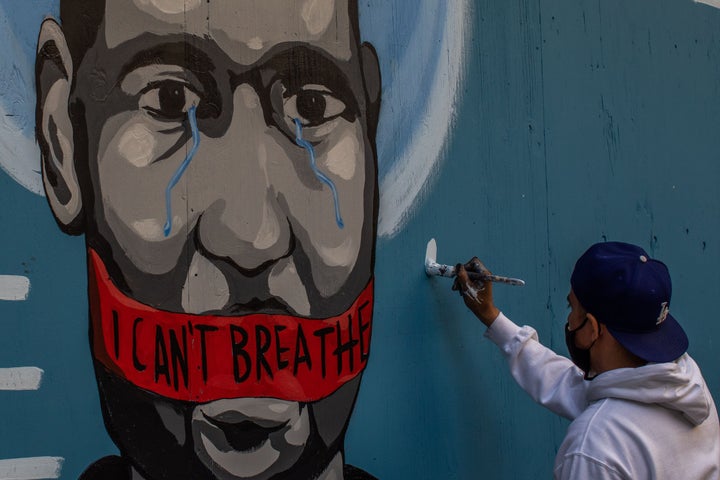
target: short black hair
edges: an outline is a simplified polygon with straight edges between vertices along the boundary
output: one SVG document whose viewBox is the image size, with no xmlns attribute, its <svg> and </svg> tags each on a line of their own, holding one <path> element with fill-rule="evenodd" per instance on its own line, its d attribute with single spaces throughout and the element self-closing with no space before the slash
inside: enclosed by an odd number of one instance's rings
<svg viewBox="0 0 720 480">
<path fill-rule="evenodd" d="M 79 66 L 86 53 L 95 42 L 105 14 L 105 0 L 60 0 L 60 18 L 63 30 L 72 58 L 75 72 Z"/>
</svg>

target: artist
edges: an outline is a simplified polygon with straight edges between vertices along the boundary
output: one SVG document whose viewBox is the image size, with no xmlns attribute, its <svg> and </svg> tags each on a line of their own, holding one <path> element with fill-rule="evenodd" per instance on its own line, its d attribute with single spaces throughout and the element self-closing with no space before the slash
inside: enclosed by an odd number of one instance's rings
<svg viewBox="0 0 720 480">
<path fill-rule="evenodd" d="M 87 248 L 91 347 L 106 428 L 121 453 L 90 465 L 82 479 L 344 479 L 372 479 L 371 475 L 344 463 L 344 437 L 370 350 L 377 209 L 377 176 L 375 138 L 380 98 L 380 77 L 374 48 L 359 41 L 357 0 L 238 2 L 234 0 L 61 0 L 60 23 L 50 18 L 42 24 L 37 57 L 37 137 L 43 153 L 43 178 L 48 202 L 61 229 L 70 234 L 85 234 Z"/>
<path fill-rule="evenodd" d="M 458 275 L 453 290 L 459 290 L 468 308 L 488 327 L 486 336 L 498 345 L 508 361 L 513 377 L 537 402 L 572 422 L 555 459 L 554 478 L 565 480 L 576 479 L 640 480 L 720 479 L 720 430 L 716 408 L 698 366 L 687 353 L 688 341 L 685 332 L 670 313 L 671 283 L 667 267 L 637 246 L 616 242 L 595 244 L 581 256 L 574 267 L 568 299 L 570 311 L 565 329 L 568 349 L 573 361 L 556 354 L 539 343 L 535 330 L 530 327 L 518 327 L 493 305 L 492 284 L 470 281 L 467 271 L 488 272 L 476 257 L 465 265 L 458 265 Z"/>
</svg>

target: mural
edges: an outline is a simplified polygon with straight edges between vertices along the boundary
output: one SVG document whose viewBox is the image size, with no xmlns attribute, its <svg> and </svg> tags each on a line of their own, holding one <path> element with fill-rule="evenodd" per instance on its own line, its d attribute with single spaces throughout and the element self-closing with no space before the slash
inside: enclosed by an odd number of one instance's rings
<svg viewBox="0 0 720 480">
<path fill-rule="evenodd" d="M 451 264 L 478 254 L 492 269 L 527 280 L 524 288 L 497 287 L 496 298 L 517 321 L 534 325 L 546 343 L 562 345 L 566 283 L 573 261 L 589 244 L 604 239 L 631 241 L 666 260 L 674 274 L 674 310 L 683 315 L 692 350 L 715 398 L 720 398 L 714 343 L 720 328 L 707 323 L 708 299 L 717 296 L 719 138 L 713 128 L 720 120 L 720 11 L 715 0 L 608 0 L 495 2 L 483 0 L 204 0 L 0 0 L 0 225 L 0 406 L 0 479 L 75 478 L 327 478 L 543 478 L 567 426 L 518 394 L 499 357 L 449 291 L 451 281 L 425 276 L 423 262 L 428 239 L 437 238 L 442 263 Z"/>
<path fill-rule="evenodd" d="M 85 235 L 88 253 L 91 344 L 105 424 L 122 455 L 95 462 L 81 478 L 371 478 L 342 463 L 343 437 L 370 350 L 377 201 L 375 137 L 380 99 L 380 79 L 376 54 L 370 44 L 359 44 L 357 6 L 355 2 L 258 2 L 240 6 L 235 2 L 61 1 L 62 29 L 54 19 L 45 20 L 40 32 L 37 77 L 38 107 L 37 124 L 46 196 L 58 223 L 65 232 Z"/>
<path fill-rule="evenodd" d="M 357 1 L 256 2 L 242 6 L 230 1 L 61 1 L 59 11 L 42 22 L 37 46 L 35 121 L 10 120 L 12 142 L 4 142 L 3 170 L 27 189 L 45 197 L 62 232 L 83 236 L 87 254 L 90 345 L 105 426 L 121 455 L 102 458 L 86 470 L 81 478 L 375 478 L 343 461 L 344 435 L 369 355 L 373 309 L 373 274 L 379 203 L 376 135 L 381 91 L 379 64 L 374 47 L 361 41 Z M 385 190 L 413 189 L 398 210 L 407 211 L 426 182 L 448 128 L 436 133 L 415 179 Z M 27 299 L 30 287 L 27 277 L 4 276 L 3 294 L 11 300 Z M 60 474 L 62 457 L 28 458 L 22 468 Z M 449 92 L 460 79 L 457 71 L 450 83 L 429 71 L 427 84 L 438 93 Z M 40 387 L 42 369 L 8 369 L 8 373 Z M 427 10 L 417 19 L 443 34 L 444 26 Z M 383 227 L 389 233 L 403 222 L 395 213 Z M 34 122 L 39 153 L 26 133 Z M 404 158 L 411 158 L 420 141 L 412 141 Z M 462 1 L 447 10 L 462 13 Z M 414 168 L 406 161 L 394 170 Z"/>
</svg>

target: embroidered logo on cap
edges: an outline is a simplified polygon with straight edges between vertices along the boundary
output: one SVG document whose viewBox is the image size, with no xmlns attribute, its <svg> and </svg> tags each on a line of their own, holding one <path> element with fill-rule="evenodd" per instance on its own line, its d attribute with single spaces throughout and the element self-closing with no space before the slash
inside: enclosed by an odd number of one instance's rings
<svg viewBox="0 0 720 480">
<path fill-rule="evenodd" d="M 661 306 L 661 310 L 659 315 L 657 319 L 656 325 L 659 325 L 663 323 L 666 319 L 669 313 L 669 307 L 668 302 L 662 302 Z"/>
</svg>

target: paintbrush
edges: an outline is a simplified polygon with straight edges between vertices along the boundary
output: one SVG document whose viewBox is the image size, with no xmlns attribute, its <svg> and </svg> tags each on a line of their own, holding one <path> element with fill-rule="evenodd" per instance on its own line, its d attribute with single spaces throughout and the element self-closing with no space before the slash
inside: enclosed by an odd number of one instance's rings
<svg viewBox="0 0 720 480">
<path fill-rule="evenodd" d="M 427 245 L 424 265 L 426 274 L 429 276 L 433 275 L 447 277 L 453 277 L 457 276 L 456 267 L 437 263 L 436 259 L 437 255 L 437 247 L 435 239 L 431 238 Z M 496 282 L 519 286 L 525 286 L 524 280 L 491 274 L 484 274 L 468 271 L 469 278 L 473 280 L 479 280 L 485 282 Z"/>
</svg>

